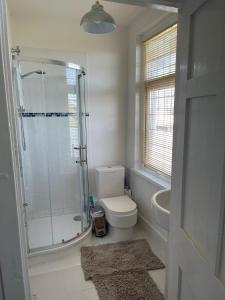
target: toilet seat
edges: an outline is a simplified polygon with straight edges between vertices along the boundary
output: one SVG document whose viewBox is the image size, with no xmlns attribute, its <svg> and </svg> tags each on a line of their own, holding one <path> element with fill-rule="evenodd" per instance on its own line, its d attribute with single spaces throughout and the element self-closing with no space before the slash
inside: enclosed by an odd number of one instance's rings
<svg viewBox="0 0 225 300">
<path fill-rule="evenodd" d="M 105 208 L 106 209 L 108 213 L 118 215 L 126 215 L 131 213 L 136 212 L 137 206 L 135 202 L 129 197 L 127 195 L 124 195 L 115 197 L 108 198 L 104 198 L 100 200 L 101 203 L 104 209 Z"/>
<path fill-rule="evenodd" d="M 100 206 L 102 206 L 105 211 L 106 218 L 109 224 L 114 227 L 119 228 L 129 228 L 135 225 L 137 221 L 137 207 L 135 202 L 130 198 L 126 195 L 125 195 L 120 196 L 100 199 L 99 202 Z"/>
</svg>

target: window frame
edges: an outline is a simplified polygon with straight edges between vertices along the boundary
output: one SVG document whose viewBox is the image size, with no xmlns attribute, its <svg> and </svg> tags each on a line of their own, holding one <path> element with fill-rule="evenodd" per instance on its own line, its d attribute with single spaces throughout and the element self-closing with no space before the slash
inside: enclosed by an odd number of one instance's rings
<svg viewBox="0 0 225 300">
<path fill-rule="evenodd" d="M 141 44 L 141 98 L 140 123 L 141 135 L 139 148 L 140 152 L 140 161 L 141 169 L 145 172 L 149 173 L 151 175 L 149 176 L 154 176 L 167 182 L 170 182 L 172 174 L 170 175 L 160 171 L 153 167 L 148 166 L 144 163 L 145 153 L 145 145 L 146 119 L 146 113 L 145 109 L 146 101 L 146 95 L 145 72 L 145 63 L 144 59 L 145 55 L 145 48 L 144 43 L 148 40 L 155 37 L 169 28 L 175 25 L 177 25 L 177 20 L 175 21 L 167 23 L 169 24 L 164 24 L 164 26 L 160 26 L 157 30 L 153 30 L 152 32 L 145 34 L 142 35 L 140 40 Z M 175 69 L 175 75 L 174 73 L 175 81 L 175 86 L 176 84 L 176 66 Z M 159 78 L 161 77 L 155 79 L 157 80 L 163 79 L 167 76 Z M 174 75 L 170 75 L 167 77 L 171 77 Z M 171 170 L 172 168 L 172 160 L 171 162 Z"/>
</svg>

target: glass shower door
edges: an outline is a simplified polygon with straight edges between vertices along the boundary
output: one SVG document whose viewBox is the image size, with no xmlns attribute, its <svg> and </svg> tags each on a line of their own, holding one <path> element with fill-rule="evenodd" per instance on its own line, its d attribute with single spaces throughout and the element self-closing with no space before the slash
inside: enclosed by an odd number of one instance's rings
<svg viewBox="0 0 225 300">
<path fill-rule="evenodd" d="M 86 131 L 84 105 L 84 79 L 80 70 L 72 67 L 50 63 L 41 63 L 33 61 L 20 61 L 18 83 L 22 91 L 18 94 L 19 102 L 18 107 L 20 127 L 21 152 L 23 171 L 25 198 L 26 203 L 29 249 L 34 249 L 53 246 L 69 241 L 82 233 L 88 226 L 88 215 L 87 208 L 88 188 L 87 165 L 86 158 L 87 154 Z"/>
<path fill-rule="evenodd" d="M 26 223 L 29 249 L 42 248 L 53 244 L 52 218 L 51 209 L 51 203 L 49 195 L 49 183 L 48 160 L 47 143 L 48 139 L 46 135 L 46 130 L 47 126 L 46 119 L 42 116 L 45 110 L 44 87 L 44 74 L 35 73 L 31 74 L 28 73 L 35 71 L 43 71 L 44 66 L 39 63 L 31 63 L 25 62 L 18 64 L 17 75 L 18 97 L 17 103 L 19 130 L 19 134 L 21 143 L 21 147 L 20 151 L 21 155 L 24 191 L 24 203 L 27 219 Z"/>
<path fill-rule="evenodd" d="M 76 161 L 79 160 L 79 151 L 75 149 L 80 145 L 79 128 L 79 102 L 77 82 L 77 70 L 56 65 L 46 65 L 45 86 L 46 109 L 48 124 L 47 132 L 48 138 L 49 168 L 49 183 L 51 203 L 53 239 L 53 244 L 57 244 L 68 241 L 81 233 L 81 197 L 80 174 L 80 168 Z"/>
</svg>

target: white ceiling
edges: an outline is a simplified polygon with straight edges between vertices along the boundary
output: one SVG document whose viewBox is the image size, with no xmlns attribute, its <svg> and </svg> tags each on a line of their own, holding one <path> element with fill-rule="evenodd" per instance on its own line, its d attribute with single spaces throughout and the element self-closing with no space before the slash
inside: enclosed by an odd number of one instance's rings
<svg viewBox="0 0 225 300">
<path fill-rule="evenodd" d="M 95 0 L 7 0 L 8 5 L 11 16 L 15 16 L 44 17 L 55 17 L 68 18 L 76 20 L 80 20 L 83 15 L 90 10 L 91 6 L 94 4 Z M 105 10 L 113 16 L 115 20 L 118 25 L 128 25 L 135 17 L 146 9 L 140 7 L 129 5 L 100 1 L 100 3 L 104 5 Z"/>
</svg>

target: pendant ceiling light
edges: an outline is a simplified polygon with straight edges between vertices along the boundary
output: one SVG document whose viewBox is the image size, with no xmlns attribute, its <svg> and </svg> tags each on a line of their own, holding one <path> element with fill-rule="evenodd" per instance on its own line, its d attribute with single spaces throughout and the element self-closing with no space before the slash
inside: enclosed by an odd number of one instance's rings
<svg viewBox="0 0 225 300">
<path fill-rule="evenodd" d="M 105 12 L 103 6 L 98 2 L 100 1 L 95 1 L 97 2 L 93 5 L 91 10 L 82 17 L 80 24 L 86 32 L 91 33 L 98 34 L 102 34 L 111 32 L 115 30 L 116 26 L 115 22 L 111 15 Z"/>
</svg>

